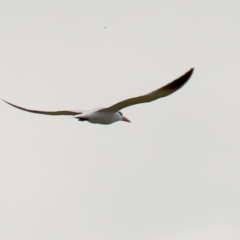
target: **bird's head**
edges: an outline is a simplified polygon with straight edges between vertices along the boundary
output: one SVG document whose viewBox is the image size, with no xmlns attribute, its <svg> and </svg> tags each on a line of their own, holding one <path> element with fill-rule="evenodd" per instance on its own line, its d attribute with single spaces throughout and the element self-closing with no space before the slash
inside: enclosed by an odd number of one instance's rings
<svg viewBox="0 0 240 240">
<path fill-rule="evenodd" d="M 123 114 L 119 111 L 117 112 L 119 119 L 119 121 L 123 121 L 131 123 L 130 122 L 130 120 L 123 116 Z"/>
</svg>

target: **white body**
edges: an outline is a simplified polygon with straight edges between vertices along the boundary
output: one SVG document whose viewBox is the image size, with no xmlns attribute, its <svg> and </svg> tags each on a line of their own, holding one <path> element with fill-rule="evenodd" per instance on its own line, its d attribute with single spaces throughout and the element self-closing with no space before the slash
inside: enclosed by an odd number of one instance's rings
<svg viewBox="0 0 240 240">
<path fill-rule="evenodd" d="M 94 109 L 89 111 L 85 111 L 82 113 L 75 116 L 73 116 L 81 121 L 83 121 L 85 120 L 91 123 L 106 124 L 111 124 L 117 121 L 123 120 L 122 119 L 122 115 L 117 112 L 108 112 L 98 111 L 102 109 L 98 108 L 100 109 Z"/>
</svg>

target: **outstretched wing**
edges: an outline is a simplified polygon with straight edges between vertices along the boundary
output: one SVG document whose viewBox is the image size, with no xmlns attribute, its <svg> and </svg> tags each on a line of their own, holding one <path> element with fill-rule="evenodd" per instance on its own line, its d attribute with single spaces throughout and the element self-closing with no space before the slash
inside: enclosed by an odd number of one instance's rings
<svg viewBox="0 0 240 240">
<path fill-rule="evenodd" d="M 28 109 L 18 106 L 17 106 L 2 99 L 3 101 L 12 106 L 21 110 L 29 112 L 38 114 L 53 115 L 75 115 L 83 113 L 80 111 L 70 111 L 66 110 L 54 111 L 46 111 L 32 110 Z"/>
<path fill-rule="evenodd" d="M 179 89 L 188 81 L 192 74 L 194 69 L 192 68 L 187 72 L 183 75 L 177 79 L 166 85 L 156 90 L 145 95 L 140 96 L 124 100 L 113 105 L 107 108 L 102 109 L 99 111 L 107 111 L 112 112 L 112 111 L 116 112 L 124 108 L 137 104 L 149 102 L 153 101 L 159 98 L 165 97 L 173 93 Z"/>
</svg>

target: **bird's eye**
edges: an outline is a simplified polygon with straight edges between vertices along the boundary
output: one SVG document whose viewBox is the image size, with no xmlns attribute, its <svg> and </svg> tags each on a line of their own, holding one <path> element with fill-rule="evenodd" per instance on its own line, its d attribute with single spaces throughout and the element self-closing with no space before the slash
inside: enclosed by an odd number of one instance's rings
<svg viewBox="0 0 240 240">
<path fill-rule="evenodd" d="M 119 111 L 118 113 L 122 116 L 123 114 Z"/>
</svg>

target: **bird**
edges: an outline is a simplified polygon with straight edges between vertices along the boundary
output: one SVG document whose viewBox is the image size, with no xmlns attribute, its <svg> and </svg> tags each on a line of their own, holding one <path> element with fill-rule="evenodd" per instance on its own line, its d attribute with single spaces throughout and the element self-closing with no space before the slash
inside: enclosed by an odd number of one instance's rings
<svg viewBox="0 0 240 240">
<path fill-rule="evenodd" d="M 126 99 L 108 107 L 104 108 L 98 108 L 90 110 L 76 111 L 67 110 L 53 111 L 45 111 L 33 110 L 21 107 L 13 104 L 3 99 L 2 100 L 8 104 L 18 109 L 29 112 L 38 114 L 53 115 L 53 116 L 60 115 L 69 115 L 75 117 L 79 121 L 87 121 L 91 123 L 100 124 L 110 124 L 114 123 L 118 121 L 131 122 L 128 118 L 124 116 L 120 110 L 137 104 L 146 103 L 156 100 L 160 98 L 168 96 L 178 90 L 186 84 L 190 78 L 195 68 L 191 68 L 191 69 L 181 76 L 173 81 L 164 86 L 157 89 L 147 94 L 127 99 Z"/>
</svg>

